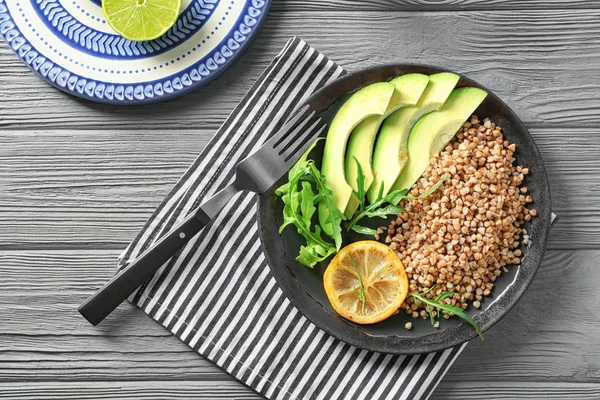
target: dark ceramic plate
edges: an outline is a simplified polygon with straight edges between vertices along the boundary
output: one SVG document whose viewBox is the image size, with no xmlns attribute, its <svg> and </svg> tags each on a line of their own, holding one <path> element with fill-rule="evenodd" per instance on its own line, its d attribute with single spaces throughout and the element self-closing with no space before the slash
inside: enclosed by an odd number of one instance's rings
<svg viewBox="0 0 600 400">
<path fill-rule="evenodd" d="M 282 221 L 282 202 L 274 196 L 273 188 L 259 197 L 259 220 L 262 245 L 272 272 L 283 291 L 297 308 L 318 327 L 345 342 L 364 349 L 386 353 L 403 354 L 423 353 L 442 350 L 463 343 L 477 336 L 475 330 L 468 324 L 456 318 L 441 320 L 439 329 L 433 328 L 428 320 L 414 320 L 402 312 L 380 323 L 372 325 L 357 325 L 338 316 L 330 305 L 323 288 L 322 277 L 329 260 L 318 265 L 311 269 L 296 262 L 295 258 L 304 239 L 289 227 L 280 235 L 278 229 Z M 468 313 L 484 331 L 488 329 L 501 319 L 516 303 L 531 282 L 541 262 L 551 223 L 550 192 L 545 169 L 541 157 L 529 132 L 511 109 L 488 89 L 465 77 L 461 77 L 458 86 L 469 86 L 480 87 L 488 92 L 488 97 L 475 113 L 481 118 L 488 117 L 502 127 L 506 138 L 517 145 L 516 159 L 518 163 L 529 168 L 530 173 L 525 180 L 539 215 L 524 226 L 532 240 L 531 247 L 520 247 L 524 254 L 521 266 L 508 266 L 509 272 L 504 274 L 497 280 L 491 296 L 485 299 L 480 310 L 469 307 Z M 399 75 L 415 72 L 429 74 L 444 71 L 435 67 L 415 65 L 397 64 L 371 68 L 344 76 L 313 95 L 307 102 L 317 106 L 326 123 L 330 121 L 349 94 L 371 83 L 389 80 Z M 312 159 L 321 160 L 322 149 L 315 149 Z M 413 322 L 413 329 L 409 331 L 403 327 L 407 321 Z M 356 236 L 344 237 L 345 244 L 357 240 Z M 286 175 L 280 183 L 288 180 Z"/>
</svg>

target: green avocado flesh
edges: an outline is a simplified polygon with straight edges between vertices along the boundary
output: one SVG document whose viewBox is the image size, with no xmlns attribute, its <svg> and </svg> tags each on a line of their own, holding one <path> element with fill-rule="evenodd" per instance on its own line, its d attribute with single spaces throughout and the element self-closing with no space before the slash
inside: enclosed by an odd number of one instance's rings
<svg viewBox="0 0 600 400">
<path fill-rule="evenodd" d="M 389 81 L 395 86 L 395 90 L 386 111 L 383 115 L 370 117 L 361 122 L 352 132 L 348 142 L 345 159 L 345 173 L 346 181 L 354 190 L 358 190 L 357 183 L 358 171 L 356 160 L 360 163 L 361 169 L 365 177 L 364 186 L 365 191 L 369 188 L 374 179 L 374 174 L 371 165 L 372 154 L 376 136 L 382 123 L 388 115 L 401 108 L 416 105 L 419 100 L 429 81 L 429 77 L 422 74 L 407 74 Z M 352 217 L 359 205 L 359 201 L 354 194 L 352 194 L 345 209 L 345 214 L 347 218 Z"/>
<path fill-rule="evenodd" d="M 324 149 L 321 171 L 326 178 L 327 185 L 333 192 L 333 201 L 340 211 L 344 211 L 352 194 L 352 188 L 346 181 L 344 167 L 344 157 L 348 138 L 355 127 L 369 117 L 385 115 L 395 90 L 395 86 L 387 82 L 380 82 L 368 86 L 355 93 L 344 103 L 335 116 L 329 127 Z M 318 206 L 319 223 L 327 235 L 332 235 L 332 225 L 327 222 L 329 215 L 328 209 L 324 203 L 320 202 Z"/>
<path fill-rule="evenodd" d="M 372 168 L 374 173 L 374 180 L 367 193 L 367 197 L 370 203 L 376 201 L 382 184 L 384 185 L 383 196 L 388 194 L 405 165 L 408 158 L 407 142 L 411 129 L 417 120 L 427 113 L 440 109 L 458 82 L 459 76 L 452 73 L 439 73 L 430 76 L 427 86 L 415 106 L 401 108 L 386 118 L 381 127 L 373 154 Z"/>
<path fill-rule="evenodd" d="M 408 160 L 405 166 L 393 187 L 393 190 L 411 188 L 427 168 L 431 158 L 438 154 L 456 134 L 463 124 L 473 113 L 486 97 L 487 93 L 481 89 L 469 87 L 463 87 L 453 91 L 440 110 L 426 115 L 419 119 L 412 129 L 408 141 Z"/>
</svg>

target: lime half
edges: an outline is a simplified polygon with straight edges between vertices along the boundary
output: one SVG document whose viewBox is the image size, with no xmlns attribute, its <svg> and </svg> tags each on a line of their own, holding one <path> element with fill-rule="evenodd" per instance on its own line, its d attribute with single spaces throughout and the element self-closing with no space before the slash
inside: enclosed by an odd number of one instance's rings
<svg viewBox="0 0 600 400">
<path fill-rule="evenodd" d="M 112 28 L 120 35 L 132 41 L 146 41 L 158 38 L 167 32 L 176 22 L 180 12 L 181 4 L 181 0 L 102 0 L 102 7 L 105 18 Z"/>
</svg>

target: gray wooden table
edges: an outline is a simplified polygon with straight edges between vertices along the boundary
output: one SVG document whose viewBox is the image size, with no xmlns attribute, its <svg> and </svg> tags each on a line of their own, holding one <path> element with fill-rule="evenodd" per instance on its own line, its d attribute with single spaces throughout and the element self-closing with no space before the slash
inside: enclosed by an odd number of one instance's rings
<svg viewBox="0 0 600 400">
<path fill-rule="evenodd" d="M 189 95 L 167 103 L 140 107 L 118 107 L 93 104 L 70 97 L 42 82 L 12 54 L 4 42 L 0 42 L 0 398 L 258 398 L 256 394 L 195 353 L 136 308 L 126 304 L 99 329 L 92 328 L 75 312 L 78 305 L 115 272 L 115 259 L 272 58 L 292 35 L 298 35 L 349 70 L 390 61 L 431 63 L 464 73 L 497 92 L 528 125 L 546 162 L 552 189 L 552 205 L 560 218 L 553 229 L 546 258 L 532 286 L 514 310 L 486 334 L 485 342 L 476 340 L 468 346 L 437 389 L 435 399 L 600 398 L 600 143 L 600 49 L 600 3 L 596 0 L 275 0 L 266 24 L 247 52 L 219 79 Z"/>
</svg>

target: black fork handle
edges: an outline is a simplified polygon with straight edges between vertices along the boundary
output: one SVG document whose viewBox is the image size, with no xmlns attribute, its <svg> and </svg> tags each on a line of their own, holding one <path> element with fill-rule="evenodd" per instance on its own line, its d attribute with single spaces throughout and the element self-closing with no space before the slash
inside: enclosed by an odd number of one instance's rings
<svg viewBox="0 0 600 400">
<path fill-rule="evenodd" d="M 106 284 L 80 306 L 78 310 L 93 326 L 97 325 L 113 311 L 130 295 L 145 282 L 153 276 L 159 269 L 166 262 L 193 237 L 204 228 L 238 191 L 232 186 L 228 186 L 199 207 L 184 220 L 161 238 L 152 246 L 131 263 L 124 268 Z"/>
</svg>

